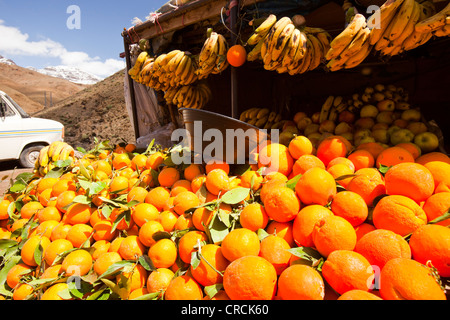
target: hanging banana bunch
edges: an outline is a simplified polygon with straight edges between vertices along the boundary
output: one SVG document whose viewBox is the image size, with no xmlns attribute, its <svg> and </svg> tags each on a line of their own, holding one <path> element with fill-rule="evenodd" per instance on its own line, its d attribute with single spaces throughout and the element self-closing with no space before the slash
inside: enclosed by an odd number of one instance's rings
<svg viewBox="0 0 450 320">
<path fill-rule="evenodd" d="M 165 91 L 164 98 L 166 100 L 167 104 L 171 104 L 175 105 L 179 108 L 187 108 L 202 109 L 208 103 L 212 96 L 212 94 L 208 86 L 205 83 L 201 82 L 193 85 L 189 85 L 178 87 L 172 87 Z"/>
<path fill-rule="evenodd" d="M 229 65 L 226 57 L 228 49 L 228 44 L 224 36 L 215 32 L 211 30 L 208 30 L 209 37 L 206 40 L 198 57 L 198 66 L 195 72 L 199 79 L 203 79 L 207 77 L 211 74 L 218 74 L 225 70 Z"/>
</svg>

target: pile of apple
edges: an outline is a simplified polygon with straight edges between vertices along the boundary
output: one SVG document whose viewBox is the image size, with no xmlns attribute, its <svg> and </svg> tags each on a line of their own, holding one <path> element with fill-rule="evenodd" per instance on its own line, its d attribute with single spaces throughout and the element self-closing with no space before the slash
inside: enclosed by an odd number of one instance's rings
<svg viewBox="0 0 450 320">
<path fill-rule="evenodd" d="M 403 88 L 392 85 L 385 85 L 379 84 L 372 87 L 366 87 L 362 93 L 356 93 L 346 99 L 338 96 L 339 102 L 331 107 L 335 109 L 330 111 L 327 119 L 321 119 L 322 110 L 308 116 L 305 112 L 297 112 L 291 120 L 285 121 L 280 134 L 280 142 L 286 145 L 296 135 L 303 135 L 307 137 L 315 144 L 331 135 L 339 135 L 344 137 L 356 147 L 366 142 L 377 142 L 387 146 L 394 146 L 400 143 L 410 142 L 420 147 L 422 153 L 434 151 L 439 147 L 439 137 L 432 130 L 431 126 L 426 122 L 420 109 L 412 107 L 408 100 L 409 95 Z"/>
</svg>

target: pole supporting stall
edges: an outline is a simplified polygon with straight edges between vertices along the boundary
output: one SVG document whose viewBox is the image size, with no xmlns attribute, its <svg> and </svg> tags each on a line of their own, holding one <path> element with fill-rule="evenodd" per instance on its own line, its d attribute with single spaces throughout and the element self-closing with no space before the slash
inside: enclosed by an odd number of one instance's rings
<svg viewBox="0 0 450 320">
<path fill-rule="evenodd" d="M 231 117 L 237 119 L 238 119 L 238 86 L 237 73 L 238 71 L 236 67 L 231 66 Z M 232 0 L 230 3 L 230 18 L 231 40 L 231 46 L 235 45 L 237 40 L 237 20 L 239 13 L 239 6 L 240 0 Z"/>
<path fill-rule="evenodd" d="M 123 37 L 124 41 L 124 46 L 126 62 L 127 67 L 126 71 L 128 80 L 129 92 L 130 95 L 133 119 L 133 123 L 135 135 L 135 139 L 138 139 L 140 137 L 139 126 L 137 116 L 136 100 L 135 95 L 134 86 L 134 82 L 128 72 L 132 67 L 131 63 L 131 59 L 129 47 L 129 37 L 124 35 Z"/>
</svg>

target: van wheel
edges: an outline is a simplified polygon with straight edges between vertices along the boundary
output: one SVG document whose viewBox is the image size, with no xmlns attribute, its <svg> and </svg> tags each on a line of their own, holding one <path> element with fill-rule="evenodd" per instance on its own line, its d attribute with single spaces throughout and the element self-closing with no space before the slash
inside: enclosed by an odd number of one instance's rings
<svg viewBox="0 0 450 320">
<path fill-rule="evenodd" d="M 20 165 L 26 168 L 33 168 L 35 165 L 36 160 L 38 159 L 40 150 L 45 146 L 42 145 L 34 145 L 24 149 L 21 154 L 19 160 Z"/>
</svg>

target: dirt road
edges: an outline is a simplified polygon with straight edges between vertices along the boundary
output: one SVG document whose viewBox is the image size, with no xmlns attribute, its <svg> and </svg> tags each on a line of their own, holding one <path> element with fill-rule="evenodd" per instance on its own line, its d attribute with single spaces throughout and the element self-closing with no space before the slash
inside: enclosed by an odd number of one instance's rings
<svg viewBox="0 0 450 320">
<path fill-rule="evenodd" d="M 10 179 L 14 179 L 18 174 L 25 172 L 32 172 L 33 169 L 27 168 L 22 168 L 15 162 L 2 162 L 4 163 L 0 163 L 0 200 L 4 195 L 11 185 L 10 183 Z"/>
</svg>

